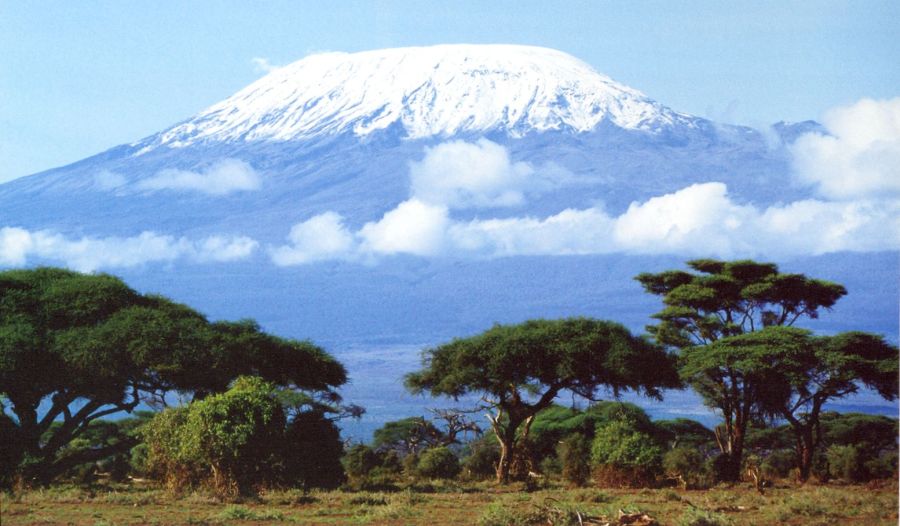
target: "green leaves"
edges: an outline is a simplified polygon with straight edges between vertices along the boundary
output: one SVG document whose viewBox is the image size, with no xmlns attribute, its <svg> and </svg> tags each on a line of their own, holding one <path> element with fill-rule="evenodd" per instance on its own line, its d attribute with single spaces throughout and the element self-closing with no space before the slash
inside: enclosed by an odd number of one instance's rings
<svg viewBox="0 0 900 526">
<path fill-rule="evenodd" d="M 0 395 L 7 397 L 17 417 L 21 436 L 36 468 L 44 470 L 42 477 L 51 477 L 59 449 L 72 439 L 77 430 L 97 418 L 119 411 L 132 411 L 143 397 L 159 397 L 172 390 L 203 395 L 224 390 L 240 375 L 258 375 L 283 386 L 316 392 L 335 403 L 339 398 L 333 389 L 347 381 L 346 371 L 341 364 L 312 342 L 286 339 L 267 334 L 253 320 L 211 323 L 194 309 L 159 296 L 139 294 L 117 278 L 107 275 L 87 275 L 60 269 L 40 268 L 0 272 Z M 50 439 L 40 440 L 44 430 L 57 418 L 65 421 Z"/>
<path fill-rule="evenodd" d="M 821 308 L 830 308 L 847 292 L 843 286 L 826 281 L 811 279 L 801 274 L 782 274 L 773 263 L 759 263 L 748 260 L 728 262 L 708 259 L 689 261 L 689 266 L 700 274 L 671 270 L 655 274 L 643 273 L 634 278 L 650 293 L 661 297 L 666 308 L 653 316 L 661 322 L 650 330 L 657 342 L 667 346 L 682 348 L 694 345 L 705 345 L 718 339 L 753 331 L 768 326 L 790 326 L 802 317 L 817 318 Z"/>
<path fill-rule="evenodd" d="M 483 392 L 502 398 L 511 396 L 518 389 L 544 392 L 548 389 L 577 389 L 579 393 L 590 395 L 601 386 L 616 390 L 636 390 L 656 395 L 659 387 L 678 387 L 678 381 L 672 368 L 673 358 L 644 340 L 634 336 L 620 324 L 583 318 L 571 318 L 562 320 L 534 320 L 511 326 L 498 325 L 475 337 L 460 339 L 424 352 L 424 370 L 406 376 L 407 386 L 415 392 L 427 390 L 434 394 L 456 396 L 471 392 Z M 660 367 L 648 368 L 646 363 L 655 363 Z"/>
</svg>

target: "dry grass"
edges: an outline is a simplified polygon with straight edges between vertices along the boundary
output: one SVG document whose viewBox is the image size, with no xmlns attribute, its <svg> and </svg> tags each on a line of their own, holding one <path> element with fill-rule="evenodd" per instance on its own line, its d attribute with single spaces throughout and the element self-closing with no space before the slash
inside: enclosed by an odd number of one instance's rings
<svg viewBox="0 0 900 526">
<path fill-rule="evenodd" d="M 395 491 L 272 491 L 241 503 L 221 503 L 208 494 L 197 493 L 175 497 L 164 490 L 148 486 L 109 486 L 90 489 L 63 487 L 0 496 L 0 522 L 3 526 L 26 525 L 162 525 L 289 524 L 318 525 L 351 524 L 393 525 L 512 525 L 545 524 L 548 518 L 556 525 L 571 523 L 578 517 L 617 517 L 619 510 L 647 513 L 664 525 L 698 526 L 776 524 L 801 525 L 827 524 L 894 525 L 898 523 L 898 488 L 896 482 L 878 487 L 850 486 L 779 486 L 759 495 L 749 485 L 719 487 L 704 491 L 589 489 L 567 489 L 551 485 L 541 490 L 526 492 L 524 487 L 499 488 L 489 483 L 414 485 Z"/>
</svg>

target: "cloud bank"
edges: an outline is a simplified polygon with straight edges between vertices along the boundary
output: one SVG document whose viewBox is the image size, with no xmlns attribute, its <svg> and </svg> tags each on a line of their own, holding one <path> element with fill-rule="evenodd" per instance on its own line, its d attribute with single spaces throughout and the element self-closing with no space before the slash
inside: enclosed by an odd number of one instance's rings
<svg viewBox="0 0 900 526">
<path fill-rule="evenodd" d="M 138 182 L 136 188 L 149 191 L 191 191 L 216 196 L 221 196 L 242 191 L 251 191 L 259 189 L 261 185 L 261 176 L 247 163 L 237 159 L 227 158 L 219 161 L 200 172 L 172 169 L 162 170 L 153 176 Z"/>
<path fill-rule="evenodd" d="M 149 263 L 170 262 L 180 259 L 186 259 L 196 262 L 227 262 L 248 258 L 257 248 L 259 243 L 249 238 L 239 236 L 235 237 L 213 236 L 196 241 L 148 232 L 131 237 L 110 237 L 100 238 L 84 237 L 73 239 L 51 231 L 43 230 L 33 232 L 19 227 L 2 227 L 0 231 L 0 266 L 22 266 L 33 260 L 59 262 L 78 271 L 88 272 L 103 268 L 127 268 Z"/>
<path fill-rule="evenodd" d="M 864 99 L 852 105 L 831 110 L 824 115 L 823 123 L 830 135 L 813 133 L 802 136 L 795 141 L 791 147 L 794 170 L 800 182 L 813 185 L 821 195 L 831 199 L 845 199 L 900 197 L 900 97 L 888 100 Z"/>
<path fill-rule="evenodd" d="M 368 260 L 399 254 L 429 257 L 442 256 L 486 258 L 529 255 L 628 254 L 678 254 L 688 256 L 749 257 L 785 257 L 845 251 L 900 250 L 900 200 L 872 198 L 833 201 L 812 199 L 764 207 L 734 201 L 728 194 L 726 184 L 715 182 L 691 185 L 676 192 L 632 203 L 623 214 L 614 217 L 601 208 L 567 209 L 546 218 L 526 216 L 497 219 L 456 220 L 452 216 L 454 210 L 481 207 L 512 206 L 526 202 L 532 185 L 547 187 L 530 164 L 511 162 L 506 148 L 484 139 L 473 144 L 455 140 L 427 150 L 423 161 L 410 164 L 411 197 L 383 215 L 353 231 L 341 216 L 331 211 L 294 226 L 288 244 L 269 249 L 275 265 L 294 265 L 327 259 Z"/>
</svg>

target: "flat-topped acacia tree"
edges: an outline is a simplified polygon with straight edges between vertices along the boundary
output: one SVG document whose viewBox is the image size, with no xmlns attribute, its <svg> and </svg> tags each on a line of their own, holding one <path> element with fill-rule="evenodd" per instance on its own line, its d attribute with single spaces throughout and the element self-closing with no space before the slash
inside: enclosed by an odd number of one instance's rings
<svg viewBox="0 0 900 526">
<path fill-rule="evenodd" d="M 859 332 L 848 332 L 830 336 L 815 336 L 810 331 L 793 327 L 772 326 L 741 335 L 720 339 L 707 346 L 684 350 L 682 374 L 693 383 L 719 377 L 729 369 L 742 376 L 744 388 L 753 387 L 749 394 L 761 414 L 782 418 L 788 422 L 795 436 L 795 447 L 800 481 L 806 481 L 810 476 L 815 453 L 822 441 L 821 415 L 825 403 L 856 393 L 863 384 L 889 401 L 898 397 L 898 367 L 900 363 L 897 347 L 888 343 L 880 336 Z M 703 390 L 707 398 L 723 399 L 718 389 Z"/>
<path fill-rule="evenodd" d="M 211 323 L 198 312 L 159 296 L 142 295 L 110 275 L 87 275 L 56 268 L 0 271 L 0 418 L 6 433 L 4 446 L 18 450 L 21 474 L 29 483 L 44 483 L 73 466 L 103 458 L 130 444 L 122 442 L 106 447 L 73 451 L 66 447 L 97 419 L 119 412 L 132 412 L 142 401 L 162 401 L 167 393 L 175 391 L 201 398 L 209 393 L 224 391 L 237 376 L 256 375 L 281 386 L 307 391 L 312 396 L 335 402 L 335 388 L 346 382 L 346 371 L 341 364 L 311 342 L 285 339 L 266 334 L 253 321 Z"/>
<path fill-rule="evenodd" d="M 511 463 L 527 437 L 529 426 L 538 412 L 550 406 L 557 396 L 567 391 L 594 401 L 601 389 L 607 389 L 616 395 L 623 391 L 636 391 L 657 399 L 661 399 L 661 389 L 681 387 L 674 363 L 674 357 L 641 337 L 634 336 L 621 324 L 585 318 L 571 318 L 558 320 L 532 320 L 516 325 L 497 325 L 477 336 L 454 341 L 423 351 L 423 370 L 406 375 L 406 386 L 414 393 L 427 391 L 434 396 L 459 397 L 468 394 L 480 394 L 493 411 L 487 416 L 501 448 L 501 457 L 496 469 L 497 482 L 506 484 L 510 479 Z"/>
<path fill-rule="evenodd" d="M 695 271 L 671 270 L 655 274 L 643 273 L 636 277 L 647 292 L 661 297 L 665 307 L 653 316 L 660 323 L 646 328 L 661 345 L 682 350 L 679 366 L 682 377 L 708 404 L 722 413 L 724 425 L 716 429 L 717 442 L 726 460 L 724 479 L 737 480 L 740 474 L 747 424 L 755 417 L 773 413 L 773 396 L 790 397 L 787 386 L 778 386 L 756 373 L 760 357 L 753 352 L 764 348 L 759 345 L 744 345 L 743 336 L 771 327 L 790 327 L 803 318 L 817 318 L 821 309 L 830 309 L 847 291 L 842 285 L 797 274 L 781 273 L 775 264 L 745 260 L 729 262 L 709 259 L 688 261 L 688 266 Z M 737 353 L 738 348 L 748 349 L 748 353 Z"/>
</svg>

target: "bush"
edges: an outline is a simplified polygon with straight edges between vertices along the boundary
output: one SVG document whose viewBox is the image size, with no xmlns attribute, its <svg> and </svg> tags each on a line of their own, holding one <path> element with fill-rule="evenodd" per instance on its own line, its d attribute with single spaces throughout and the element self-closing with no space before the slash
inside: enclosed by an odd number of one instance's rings
<svg viewBox="0 0 900 526">
<path fill-rule="evenodd" d="M 183 448 L 182 437 L 187 419 L 189 408 L 186 406 L 167 409 L 158 414 L 143 428 L 144 442 L 147 448 L 146 469 L 148 476 L 164 481 L 168 488 L 177 491 L 200 481 L 202 471 L 197 459 Z"/>
<path fill-rule="evenodd" d="M 793 450 L 781 449 L 771 452 L 760 464 L 761 473 L 766 479 L 786 478 L 798 465 L 796 454 Z"/>
<path fill-rule="evenodd" d="M 426 478 L 443 479 L 450 479 L 456 477 L 461 470 L 459 462 L 456 456 L 447 447 L 438 447 L 427 450 L 421 454 L 417 466 L 417 474 L 422 477 Z"/>
<path fill-rule="evenodd" d="M 705 460 L 700 452 L 695 449 L 684 447 L 680 447 L 669 451 L 664 455 L 662 463 L 666 476 L 677 480 L 683 489 L 708 487 L 709 483 L 709 473 L 705 465 Z"/>
<path fill-rule="evenodd" d="M 730 467 L 730 460 L 727 455 L 720 453 L 708 459 L 705 463 L 704 467 L 713 481 L 727 481 L 728 479 Z"/>
<path fill-rule="evenodd" d="M 285 435 L 283 456 L 285 460 L 284 478 L 289 484 L 304 487 L 336 488 L 344 482 L 345 477 L 341 459 L 344 450 L 339 430 L 335 424 L 320 412 L 305 412 L 297 415 L 287 427 Z"/>
<path fill-rule="evenodd" d="M 597 482 L 604 485 L 619 486 L 634 486 L 651 484 L 660 472 L 662 465 L 662 449 L 649 434 L 637 430 L 631 422 L 623 421 L 613 421 L 597 427 L 591 450 L 591 459 L 595 468 L 594 472 Z"/>
<path fill-rule="evenodd" d="M 149 422 L 144 431 L 148 452 L 149 472 L 165 480 L 169 486 L 177 489 L 198 483 L 209 483 L 221 497 L 248 493 L 257 486 L 272 482 L 281 474 L 285 418 L 281 405 L 274 395 L 274 386 L 256 377 L 241 377 L 229 391 L 211 396 L 182 408 L 165 410 Z"/>
<path fill-rule="evenodd" d="M 875 458 L 865 462 L 864 466 L 869 477 L 877 479 L 896 479 L 898 471 L 898 451 L 891 451 L 882 454 Z"/>
<path fill-rule="evenodd" d="M 468 446 L 471 452 L 464 460 L 463 465 L 463 469 L 466 476 L 474 479 L 487 478 L 494 476 L 496 473 L 496 467 L 499 461 L 500 453 L 499 447 L 496 443 L 496 439 L 491 435 L 476 441 L 470 442 Z"/>
<path fill-rule="evenodd" d="M 357 444 L 349 449 L 342 459 L 342 462 L 348 476 L 359 479 L 366 477 L 376 467 L 380 464 L 380 460 L 375 450 L 368 446 L 363 444 Z"/>
<path fill-rule="evenodd" d="M 558 454 L 559 462 L 562 467 L 562 475 L 565 480 L 575 486 L 584 486 L 590 477 L 590 458 L 591 454 L 589 442 L 585 436 L 580 434 L 572 434 L 565 438 L 560 444 L 558 448 Z"/>
<path fill-rule="evenodd" d="M 826 456 L 828 463 L 828 470 L 830 477 L 839 478 L 849 482 L 861 481 L 864 477 L 863 465 L 861 465 L 859 452 L 855 445 L 832 445 L 826 451 Z"/>
</svg>

